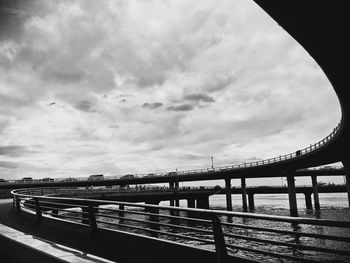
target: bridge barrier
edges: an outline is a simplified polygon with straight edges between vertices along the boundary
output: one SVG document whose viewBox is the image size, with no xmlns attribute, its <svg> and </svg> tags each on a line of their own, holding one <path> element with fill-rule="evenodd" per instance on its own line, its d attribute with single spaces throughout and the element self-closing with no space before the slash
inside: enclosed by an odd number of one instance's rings
<svg viewBox="0 0 350 263">
<path fill-rule="evenodd" d="M 294 152 L 263 160 L 252 162 L 230 165 L 209 168 L 203 169 L 204 168 L 198 169 L 182 170 L 174 172 L 162 172 L 158 173 L 146 174 L 139 173 L 134 175 L 134 178 L 148 177 L 167 176 L 185 175 L 202 173 L 217 172 L 238 169 L 254 167 L 266 165 L 281 162 L 295 158 L 298 158 L 302 156 L 310 153 L 319 149 L 332 141 L 336 137 L 339 132 L 343 122 L 343 118 L 337 125 L 330 134 L 321 140 L 313 144 L 308 147 L 298 150 Z M 51 180 L 43 179 L 36 179 L 28 181 L 18 180 L 11 180 L 3 182 L 0 182 L 0 184 L 9 183 L 29 183 L 27 184 L 44 182 L 47 183 L 61 182 L 84 181 L 88 181 L 92 179 L 88 177 L 75 177 L 73 178 L 48 178 Z M 119 179 L 123 180 L 120 175 L 118 176 L 105 176 L 97 179 L 91 180 L 93 181 Z"/>
<path fill-rule="evenodd" d="M 190 246 L 203 247 L 208 250 L 217 252 L 217 262 L 227 262 L 228 258 L 245 255 L 245 259 L 249 261 L 257 257 L 274 260 L 281 259 L 306 262 L 317 262 L 321 259 L 328 258 L 345 261 L 350 260 L 350 222 L 265 215 L 202 209 L 184 208 L 101 200 L 97 200 L 54 196 L 60 190 L 39 188 L 40 189 L 21 189 L 12 191 L 14 199 L 13 203 L 17 211 L 35 214 L 38 223 L 47 217 L 54 219 L 63 219 L 69 222 L 80 222 L 90 228 L 91 234 L 102 230 L 115 231 L 129 231 L 144 236 L 150 236 L 162 241 L 171 240 L 180 245 L 184 243 Z M 321 227 L 321 231 L 315 233 L 307 230 Z M 261 226 L 261 221 L 268 222 L 267 226 Z M 268 225 L 272 223 L 273 227 Z"/>
</svg>

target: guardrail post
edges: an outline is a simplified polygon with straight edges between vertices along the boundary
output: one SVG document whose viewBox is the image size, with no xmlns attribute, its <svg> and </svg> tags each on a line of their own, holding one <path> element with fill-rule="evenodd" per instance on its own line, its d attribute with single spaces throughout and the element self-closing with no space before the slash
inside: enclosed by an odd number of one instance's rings
<svg viewBox="0 0 350 263">
<path fill-rule="evenodd" d="M 213 214 L 211 214 L 210 217 L 212 221 L 213 227 L 214 238 L 215 242 L 215 246 L 217 258 L 217 263 L 223 263 L 227 262 L 227 258 L 228 258 L 226 246 L 220 221 L 217 215 Z"/>
<path fill-rule="evenodd" d="M 19 196 L 15 196 L 15 200 L 16 210 L 18 213 L 21 209 L 20 204 L 20 200 Z"/>
<path fill-rule="evenodd" d="M 40 206 L 39 199 L 37 198 L 35 198 L 35 202 L 36 214 L 36 220 L 37 222 L 41 222 L 42 218 L 42 214 Z"/>
<path fill-rule="evenodd" d="M 88 209 L 89 217 L 89 221 L 90 229 L 91 233 L 95 233 L 97 229 L 97 226 L 95 212 L 95 207 L 94 209 L 93 205 L 89 205 Z"/>
</svg>

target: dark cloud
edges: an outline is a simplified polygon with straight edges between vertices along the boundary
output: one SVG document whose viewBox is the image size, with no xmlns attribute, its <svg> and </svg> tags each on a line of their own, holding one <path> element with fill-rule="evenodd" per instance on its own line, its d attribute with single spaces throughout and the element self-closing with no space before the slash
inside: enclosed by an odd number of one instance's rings
<svg viewBox="0 0 350 263">
<path fill-rule="evenodd" d="M 21 155 L 27 151 L 26 147 L 13 145 L 9 145 L 11 146 L 0 146 L 0 155 L 16 157 Z"/>
<path fill-rule="evenodd" d="M 188 100 L 199 102 L 199 101 L 208 102 L 214 102 L 215 100 L 211 97 L 208 95 L 204 93 L 197 93 L 195 94 L 189 94 L 184 96 L 185 99 Z"/>
<path fill-rule="evenodd" d="M 117 124 L 112 124 L 114 125 L 109 125 L 109 128 L 115 129 L 119 129 L 121 127 Z"/>
<path fill-rule="evenodd" d="M 203 89 L 209 92 L 213 92 L 225 89 L 227 87 L 231 84 L 237 81 L 238 77 L 234 75 L 230 74 L 226 74 L 228 75 L 222 75 L 216 76 L 212 78 L 203 85 Z"/>
<path fill-rule="evenodd" d="M 13 169 L 17 168 L 18 167 L 17 163 L 13 162 L 5 161 L 0 161 L 0 168 Z"/>
<path fill-rule="evenodd" d="M 22 20 L 20 14 L 21 7 L 25 1 L 11 0 L 0 0 L 0 39 L 5 38 L 11 38 L 15 36 L 20 32 Z"/>
<path fill-rule="evenodd" d="M 87 112 L 95 112 L 97 111 L 93 108 L 94 106 L 94 104 L 90 101 L 86 100 L 82 100 L 84 101 L 81 101 L 74 105 L 74 107 L 82 111 Z"/>
<path fill-rule="evenodd" d="M 147 72 L 138 76 L 136 83 L 139 87 L 149 87 L 155 85 L 163 85 L 166 79 L 165 74 L 164 72 L 163 74 L 159 73 L 155 74 L 157 73 L 151 72 L 149 69 L 149 72 Z"/>
<path fill-rule="evenodd" d="M 164 105 L 162 104 L 164 103 L 158 102 L 154 102 L 156 103 L 144 103 L 142 107 L 150 109 L 156 109 Z"/>
<path fill-rule="evenodd" d="M 184 154 L 183 156 L 182 154 L 180 158 L 186 160 L 202 160 L 208 157 L 203 155 L 197 154 Z"/>
<path fill-rule="evenodd" d="M 192 105 L 188 104 L 180 104 L 182 105 L 175 106 L 171 106 L 167 107 L 167 110 L 170 111 L 190 111 L 194 109 L 194 107 Z"/>
<path fill-rule="evenodd" d="M 51 77 L 52 78 L 61 83 L 65 84 L 72 83 L 76 83 L 81 82 L 84 78 L 85 80 L 85 76 L 84 72 L 80 72 L 78 71 L 74 72 L 74 71 L 69 72 L 61 71 L 55 71 L 57 72 L 52 72 Z"/>
<path fill-rule="evenodd" d="M 5 120 L 7 119 L 3 120 L 0 120 L 0 133 L 2 133 L 2 132 L 9 124 L 9 120 Z"/>
</svg>

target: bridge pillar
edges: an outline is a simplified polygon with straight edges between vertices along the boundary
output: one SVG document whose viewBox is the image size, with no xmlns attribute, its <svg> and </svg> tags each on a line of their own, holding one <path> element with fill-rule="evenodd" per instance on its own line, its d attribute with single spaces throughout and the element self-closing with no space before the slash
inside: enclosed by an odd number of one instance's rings
<svg viewBox="0 0 350 263">
<path fill-rule="evenodd" d="M 175 181 L 175 193 L 177 196 L 179 189 L 179 182 L 177 181 Z M 175 198 L 175 206 L 178 207 L 180 206 L 180 202 L 178 201 L 181 201 L 177 198 Z"/>
<path fill-rule="evenodd" d="M 348 174 L 345 175 L 346 179 L 346 187 L 348 199 L 349 208 L 350 206 L 350 175 Z"/>
<path fill-rule="evenodd" d="M 197 200 L 197 208 L 205 209 L 209 209 L 209 196 L 201 196 L 203 197 L 199 197 Z"/>
<path fill-rule="evenodd" d="M 254 193 L 250 193 L 249 192 L 248 197 L 249 210 L 254 210 L 255 208 L 254 197 Z"/>
<path fill-rule="evenodd" d="M 227 212 L 228 211 L 232 211 L 232 203 L 231 186 L 231 180 L 232 179 L 228 178 L 226 179 L 225 180 L 226 197 Z"/>
<path fill-rule="evenodd" d="M 314 206 L 316 210 L 320 210 L 319 194 L 318 190 L 317 177 L 316 175 L 312 175 L 311 177 L 312 181 L 313 193 L 314 202 Z"/>
<path fill-rule="evenodd" d="M 306 209 L 312 209 L 312 208 L 311 193 L 304 193 L 305 197 Z"/>
<path fill-rule="evenodd" d="M 298 215 L 297 205 L 296 194 L 295 182 L 294 171 L 288 171 L 287 174 L 288 192 L 289 197 L 290 215 L 294 217 L 297 217 Z"/>
<path fill-rule="evenodd" d="M 188 207 L 189 208 L 195 208 L 195 199 L 193 198 L 189 198 L 187 199 Z"/>
<path fill-rule="evenodd" d="M 246 182 L 245 178 L 242 177 L 241 180 L 241 185 L 242 195 L 242 199 L 243 211 L 246 212 L 247 212 L 247 202 L 246 187 Z"/>
<path fill-rule="evenodd" d="M 347 193 L 348 199 L 348 204 L 350 208 L 350 162 L 342 160 L 344 161 L 342 161 L 344 168 L 345 172 L 345 176 L 346 182 L 345 181 Z"/>
<path fill-rule="evenodd" d="M 175 204 L 175 200 L 176 199 L 172 198 L 169 200 L 169 205 L 172 206 L 176 205 Z M 169 182 L 169 186 L 170 190 L 174 190 L 174 182 L 170 181 L 172 182 Z"/>
</svg>

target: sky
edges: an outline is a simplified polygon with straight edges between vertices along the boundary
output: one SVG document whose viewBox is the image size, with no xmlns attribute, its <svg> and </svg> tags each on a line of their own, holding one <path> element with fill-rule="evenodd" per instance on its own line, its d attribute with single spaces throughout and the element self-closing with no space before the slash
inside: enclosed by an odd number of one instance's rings
<svg viewBox="0 0 350 263">
<path fill-rule="evenodd" d="M 215 166 L 222 166 L 264 159 L 294 152 L 326 137 L 339 122 L 341 115 L 338 100 L 326 76 L 305 50 L 259 7 L 253 1 L 231 0 L 109 0 L 103 1 L 69 0 L 0 1 L 0 179 L 87 176 L 91 174 L 120 175 L 131 173 L 151 173 L 211 167 L 211 155 Z"/>
</svg>

